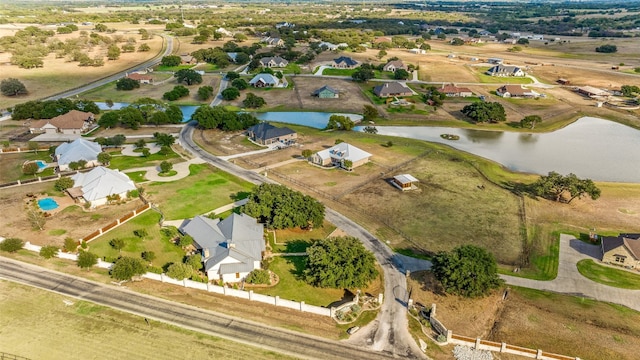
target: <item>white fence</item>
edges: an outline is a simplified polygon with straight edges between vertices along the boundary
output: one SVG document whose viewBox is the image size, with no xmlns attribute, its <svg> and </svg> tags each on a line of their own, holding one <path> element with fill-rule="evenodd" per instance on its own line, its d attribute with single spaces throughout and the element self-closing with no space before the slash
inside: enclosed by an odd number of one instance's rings
<svg viewBox="0 0 640 360">
<path fill-rule="evenodd" d="M 278 296 L 271 296 L 255 293 L 251 290 L 247 291 L 214 285 L 210 283 L 205 283 L 194 281 L 188 279 L 180 280 L 173 279 L 166 275 L 148 272 L 141 277 L 153 280 L 160 281 L 165 283 L 202 290 L 223 295 L 236 297 L 244 299 L 297 310 L 323 316 L 332 317 L 334 313 L 335 309 L 309 305 L 304 302 L 298 302 L 290 300 L 282 299 Z M 58 251 L 57 255 L 59 258 L 77 261 L 78 255 Z M 40 253 L 41 246 L 34 245 L 27 242 L 23 247 L 24 249 Z M 114 264 L 98 259 L 97 267 L 109 269 Z"/>
</svg>

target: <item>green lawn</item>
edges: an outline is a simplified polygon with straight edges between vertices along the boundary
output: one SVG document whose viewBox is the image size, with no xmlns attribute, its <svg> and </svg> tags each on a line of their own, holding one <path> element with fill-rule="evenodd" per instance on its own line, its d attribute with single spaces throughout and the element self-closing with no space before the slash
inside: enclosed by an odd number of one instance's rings
<svg viewBox="0 0 640 360">
<path fill-rule="evenodd" d="M 128 177 L 136 183 L 144 182 L 148 180 L 144 177 L 146 173 L 146 171 L 137 171 L 135 172 L 128 172 L 126 173 Z"/>
<path fill-rule="evenodd" d="M 352 76 L 352 75 L 355 71 L 355 69 L 341 69 L 327 68 L 329 69 L 324 69 L 322 75 L 333 76 Z"/>
<path fill-rule="evenodd" d="M 296 301 L 305 301 L 307 304 L 326 307 L 332 303 L 341 299 L 344 293 L 343 289 L 327 289 L 314 287 L 301 280 L 300 276 L 305 265 L 306 257 L 275 257 L 268 268 L 277 274 L 280 280 L 278 284 L 272 287 L 266 288 L 253 288 L 254 292 L 267 295 L 276 296 L 280 296 L 281 298 Z"/>
<path fill-rule="evenodd" d="M 178 71 L 182 69 L 189 69 L 194 67 L 196 65 L 192 65 L 184 64 L 186 65 L 170 66 L 160 65 L 156 66 L 154 70 L 160 72 L 165 71 L 170 72 L 174 72 Z"/>
<path fill-rule="evenodd" d="M 0 183 L 4 183 L 19 180 L 27 180 L 39 176 L 43 177 L 53 175 L 53 168 L 48 168 L 41 172 L 35 175 L 26 175 L 22 173 L 22 166 L 26 161 L 41 160 L 47 162 L 52 162 L 47 150 L 43 150 L 36 153 L 29 152 L 6 154 L 0 155 Z"/>
<path fill-rule="evenodd" d="M 525 77 L 496 77 L 488 75 L 484 73 L 476 73 L 480 83 L 485 83 L 506 84 L 529 84 L 533 83 L 532 79 Z"/>
<path fill-rule="evenodd" d="M 182 262 L 185 253 L 182 249 L 169 241 L 170 240 L 160 233 L 160 227 L 158 223 L 160 219 L 160 214 L 152 210 L 147 210 L 146 212 L 132 219 L 126 223 L 105 234 L 90 242 L 89 247 L 90 251 L 96 253 L 102 258 L 113 259 L 117 258 L 120 254 L 124 256 L 139 257 L 143 251 L 153 251 L 157 258 L 152 262 L 154 266 L 161 267 L 168 263 L 175 262 Z M 119 238 L 125 240 L 126 246 L 120 253 L 109 245 L 109 241 L 115 238 Z M 149 233 L 145 238 L 139 238 L 134 235 L 133 230 L 144 229 Z"/>
<path fill-rule="evenodd" d="M 629 272 L 600 265 L 589 259 L 583 259 L 577 263 L 577 267 L 580 273 L 589 279 L 602 284 L 618 288 L 640 290 L 640 275 Z"/>
<path fill-rule="evenodd" d="M 190 166 L 190 175 L 183 179 L 171 182 L 159 182 L 150 184 L 144 189 L 151 202 L 158 203 L 167 220 L 190 218 L 197 215 L 211 211 L 219 207 L 240 199 L 245 198 L 252 189 L 253 185 L 236 177 L 205 164 Z"/>
<path fill-rule="evenodd" d="M 155 166 L 166 160 L 173 163 L 179 162 L 180 158 L 179 155 L 172 151 L 172 152 L 166 155 L 161 155 L 157 153 L 146 157 L 124 156 L 117 152 L 111 153 L 112 157 L 109 168 L 114 169 L 124 170 L 132 168 L 151 166 Z"/>
</svg>

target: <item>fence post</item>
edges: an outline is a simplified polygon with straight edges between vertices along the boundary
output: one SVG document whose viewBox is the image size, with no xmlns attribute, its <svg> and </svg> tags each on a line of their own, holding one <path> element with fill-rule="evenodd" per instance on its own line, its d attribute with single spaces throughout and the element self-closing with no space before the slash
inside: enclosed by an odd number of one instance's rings
<svg viewBox="0 0 640 360">
<path fill-rule="evenodd" d="M 187 287 L 187 278 L 184 278 L 183 281 L 183 286 L 186 287 Z"/>
<path fill-rule="evenodd" d="M 117 225 L 120 225 L 120 219 L 117 219 Z"/>
<path fill-rule="evenodd" d="M 19 180 L 17 180 L 17 185 L 21 185 L 21 181 Z"/>
<path fill-rule="evenodd" d="M 210 287 L 210 282 L 207 282 L 207 292 L 211 292 Z"/>
<path fill-rule="evenodd" d="M 481 339 L 480 338 L 476 338 L 475 345 L 474 349 L 475 348 L 477 351 L 479 348 Z"/>
<path fill-rule="evenodd" d="M 41 176 L 38 176 L 38 182 L 42 182 L 42 180 Z"/>
<path fill-rule="evenodd" d="M 452 340 L 452 336 L 453 334 L 452 330 L 447 330 L 447 342 L 450 342 Z"/>
<path fill-rule="evenodd" d="M 304 311 L 303 308 L 305 304 L 304 300 L 303 302 L 302 300 L 300 303 L 300 311 Z"/>
<path fill-rule="evenodd" d="M 279 296 L 275 296 L 274 305 L 277 306 L 278 306 L 278 301 L 279 303 L 280 298 Z"/>
<path fill-rule="evenodd" d="M 248 294 L 250 302 L 251 300 L 252 302 L 253 294 L 253 290 L 249 290 Z"/>
<path fill-rule="evenodd" d="M 223 286 L 223 294 L 226 295 L 227 293 L 227 288 L 224 284 Z"/>
<path fill-rule="evenodd" d="M 160 279 L 163 284 L 165 281 L 165 274 L 163 273 L 160 274 Z"/>
<path fill-rule="evenodd" d="M 500 353 L 502 353 L 506 351 L 506 343 L 504 342 L 502 342 L 501 345 Z"/>
<path fill-rule="evenodd" d="M 537 350 L 536 359 L 542 359 L 542 350 L 540 349 Z"/>
<path fill-rule="evenodd" d="M 378 303 L 381 304 L 383 303 L 383 297 L 384 297 L 383 293 L 379 293 L 378 298 Z"/>
</svg>

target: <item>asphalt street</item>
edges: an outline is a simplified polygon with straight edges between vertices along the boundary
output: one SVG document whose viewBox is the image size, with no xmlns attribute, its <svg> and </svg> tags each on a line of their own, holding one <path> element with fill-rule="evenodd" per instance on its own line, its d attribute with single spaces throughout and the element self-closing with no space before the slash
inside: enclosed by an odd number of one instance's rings
<svg viewBox="0 0 640 360">
<path fill-rule="evenodd" d="M 103 284 L 46 269 L 6 258 L 0 256 L 0 278 L 29 285 L 60 294 L 106 306 L 141 316 L 225 339 L 250 345 L 304 359 L 391 359 L 399 357 L 389 353 L 372 351 L 365 348 L 278 328 L 272 327 L 183 304 L 152 297 L 122 288 Z"/>
</svg>

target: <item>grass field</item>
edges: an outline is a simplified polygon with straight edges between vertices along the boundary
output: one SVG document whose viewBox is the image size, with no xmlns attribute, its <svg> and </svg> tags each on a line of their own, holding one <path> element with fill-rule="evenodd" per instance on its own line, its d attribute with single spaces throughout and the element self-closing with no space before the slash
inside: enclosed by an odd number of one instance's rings
<svg viewBox="0 0 640 360">
<path fill-rule="evenodd" d="M 582 259 L 577 264 L 577 268 L 582 275 L 596 282 L 606 285 L 614 287 L 627 289 L 640 290 L 640 275 L 629 272 L 600 265 L 589 259 Z"/>
<path fill-rule="evenodd" d="M 253 185 L 234 176 L 213 168 L 208 165 L 190 165 L 190 175 L 183 179 L 171 182 L 157 183 L 152 183 L 144 186 L 150 201 L 157 203 L 168 220 L 190 218 L 196 215 L 205 213 L 232 202 L 246 197 L 248 192 L 252 189 Z"/>
<path fill-rule="evenodd" d="M 301 252 L 306 251 L 306 247 L 314 240 L 319 239 L 324 239 L 333 232 L 336 228 L 334 225 L 324 220 L 323 226 L 310 231 L 301 229 L 299 228 L 275 230 L 277 245 L 273 241 L 273 237 L 272 233 L 269 233 L 270 244 L 273 252 Z"/>
<path fill-rule="evenodd" d="M 159 227 L 160 214 L 152 210 L 149 210 L 144 213 L 130 220 L 126 223 L 90 242 L 90 251 L 98 255 L 102 258 L 106 257 L 110 261 L 121 255 L 130 257 L 139 258 L 143 251 L 153 251 L 157 257 L 152 261 L 153 266 L 162 267 L 169 263 L 178 262 L 182 262 L 185 252 L 178 246 L 170 242 L 170 239 L 160 233 L 160 225 Z M 114 238 L 123 239 L 126 245 L 120 252 L 112 248 L 108 242 Z M 134 235 L 133 231 L 143 229 L 147 231 L 148 235 L 144 238 L 140 238 Z"/>
<path fill-rule="evenodd" d="M 166 155 L 157 154 L 152 154 L 147 157 L 130 156 L 122 155 L 118 152 L 111 153 L 112 157 L 109 168 L 124 170 L 133 168 L 159 165 L 163 161 L 168 161 L 174 163 L 181 161 L 180 157 L 173 151 Z"/>
<path fill-rule="evenodd" d="M 53 293 L 5 281 L 0 281 L 0 308 L 2 308 L 0 346 L 3 352 L 33 359 L 154 359 L 216 358 L 233 359 L 290 359 L 287 356 L 199 333 L 154 321 L 147 325 L 143 318 L 104 307 Z M 63 300 L 71 300 L 74 304 L 66 306 Z M 160 343 L 163 351 L 158 351 Z"/>
<path fill-rule="evenodd" d="M 4 154 L 0 155 L 0 183 L 4 183 L 19 180 L 33 179 L 34 175 L 25 175 L 22 171 L 22 165 L 27 161 L 38 160 L 42 160 L 46 162 L 51 162 L 51 159 L 46 150 L 44 150 L 37 153 L 29 152 Z M 49 168 L 34 176 L 44 176 L 53 175 L 53 168 Z"/>
</svg>

